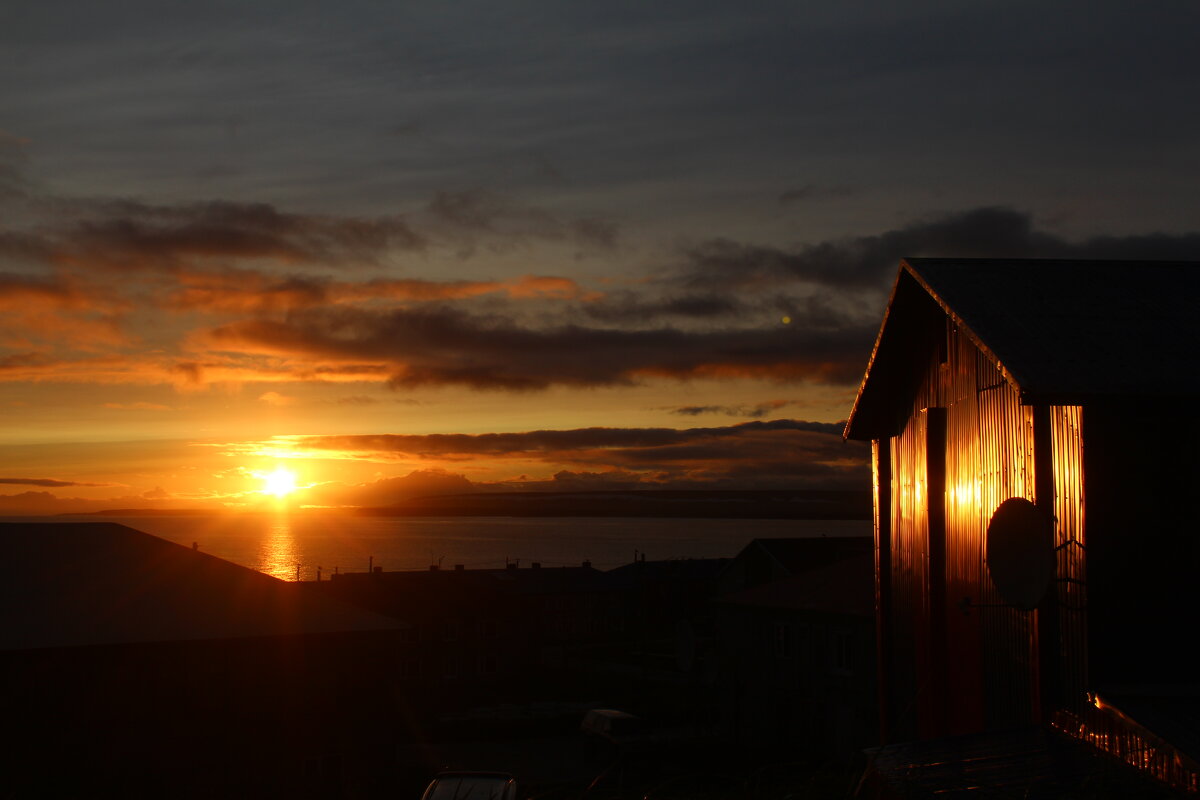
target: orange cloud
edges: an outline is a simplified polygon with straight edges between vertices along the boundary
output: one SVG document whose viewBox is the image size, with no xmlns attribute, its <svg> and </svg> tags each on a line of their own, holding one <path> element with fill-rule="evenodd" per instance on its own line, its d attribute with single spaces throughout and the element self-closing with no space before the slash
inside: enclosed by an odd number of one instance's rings
<svg viewBox="0 0 1200 800">
<path fill-rule="evenodd" d="M 185 269 L 176 274 L 182 287 L 171 293 L 166 302 L 170 308 L 222 313 L 259 313 L 378 301 L 421 302 L 461 300 L 491 294 L 502 294 L 515 299 L 596 299 L 602 295 L 586 291 L 575 281 L 565 277 L 545 276 L 525 276 L 509 281 L 446 281 L 377 279 L 359 282 L 336 281 L 296 275 L 284 276 L 247 269 L 227 269 L 216 271 Z"/>
</svg>

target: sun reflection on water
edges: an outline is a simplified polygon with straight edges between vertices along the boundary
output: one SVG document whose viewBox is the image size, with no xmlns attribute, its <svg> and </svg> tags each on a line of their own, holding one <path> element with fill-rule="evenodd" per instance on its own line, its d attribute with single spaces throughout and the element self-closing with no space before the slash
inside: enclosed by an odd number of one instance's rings
<svg viewBox="0 0 1200 800">
<path fill-rule="evenodd" d="M 259 561 L 259 570 L 282 580 L 295 580 L 301 560 L 300 553 L 292 528 L 291 521 L 286 513 L 276 516 L 270 524 L 260 546 Z"/>
</svg>

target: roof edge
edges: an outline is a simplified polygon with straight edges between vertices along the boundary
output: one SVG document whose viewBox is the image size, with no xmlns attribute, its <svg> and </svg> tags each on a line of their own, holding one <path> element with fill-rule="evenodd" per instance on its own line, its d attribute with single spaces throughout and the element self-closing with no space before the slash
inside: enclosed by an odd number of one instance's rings
<svg viewBox="0 0 1200 800">
<path fill-rule="evenodd" d="M 1027 382 L 1023 381 L 1004 364 L 999 357 L 948 303 L 939 295 L 919 272 L 913 262 L 960 261 L 964 259 L 922 259 L 921 258 L 901 258 L 900 269 L 908 272 L 966 336 L 996 367 L 1004 378 L 1017 393 L 1024 394 L 1028 389 Z"/>
<path fill-rule="evenodd" d="M 846 441 L 852 439 L 851 430 L 862 403 L 863 397 L 872 369 L 875 365 L 883 338 L 904 271 L 905 260 L 902 259 L 891 289 L 877 335 L 854 401 L 843 430 L 842 439 Z"/>
</svg>

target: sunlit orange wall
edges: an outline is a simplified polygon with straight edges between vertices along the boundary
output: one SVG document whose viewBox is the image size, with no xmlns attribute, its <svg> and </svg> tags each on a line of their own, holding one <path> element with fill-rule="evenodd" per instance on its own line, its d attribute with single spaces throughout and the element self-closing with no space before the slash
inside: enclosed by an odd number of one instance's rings
<svg viewBox="0 0 1200 800">
<path fill-rule="evenodd" d="M 894 657 L 889 680 L 896 711 L 891 738 L 926 737 L 1027 724 L 1033 720 L 1037 699 L 1036 614 L 1006 607 L 987 573 L 984 561 L 985 530 L 995 508 L 1008 497 L 1023 497 L 1035 502 L 1034 415 L 997 369 L 965 336 L 948 324 L 944 348 L 929 354 L 924 377 L 905 429 L 891 440 L 892 478 L 892 593 Z M 1051 408 L 1056 474 L 1055 514 L 1063 521 L 1056 534 L 1059 544 L 1068 539 L 1082 540 L 1082 487 L 1079 463 L 1078 407 Z M 932 407 L 946 408 L 945 495 L 945 573 L 930 576 L 928 433 L 928 411 Z M 949 666 L 939 672 L 931 661 L 930 581 L 945 580 L 945 634 Z M 1078 572 L 1083 564 L 1071 562 L 1078 547 L 1060 549 L 1059 575 Z M 1081 608 L 1080 587 L 1058 582 L 1062 602 Z M 1063 638 L 1082 636 L 1082 627 L 1068 614 L 1063 618 Z M 1081 685 L 1080 665 L 1073 660 L 1065 668 L 1064 683 Z"/>
<path fill-rule="evenodd" d="M 1054 502 L 1056 559 L 1056 587 L 1061 634 L 1059 645 L 1062 656 L 1063 707 L 1076 711 L 1086 705 L 1088 685 L 1087 607 L 1085 545 L 1085 510 L 1082 429 L 1082 408 L 1078 406 L 1051 406 L 1055 497 Z"/>
</svg>

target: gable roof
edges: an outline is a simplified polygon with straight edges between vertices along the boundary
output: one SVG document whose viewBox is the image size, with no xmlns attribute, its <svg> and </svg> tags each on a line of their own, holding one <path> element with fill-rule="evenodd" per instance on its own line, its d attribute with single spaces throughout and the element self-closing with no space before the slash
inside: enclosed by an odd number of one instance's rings
<svg viewBox="0 0 1200 800">
<path fill-rule="evenodd" d="M 1138 396 L 1186 396 L 1200 394 L 1200 340 L 1194 320 L 1200 296 L 1200 262 L 1023 260 L 1019 259 L 912 259 L 903 259 L 876 343 L 846 428 L 846 439 L 875 439 L 897 433 L 931 350 L 944 334 L 943 321 L 946 316 L 991 360 L 1026 403 L 1079 404 L 1098 399 Z"/>
<path fill-rule="evenodd" d="M 737 606 L 794 611 L 808 611 L 838 613 L 873 619 L 875 611 L 874 552 L 867 551 L 846 557 L 832 563 L 823 563 L 808 570 L 783 579 L 753 586 L 720 596 L 716 602 Z"/>
<path fill-rule="evenodd" d="M 299 586 L 115 523 L 0 523 L 0 561 L 12 566 L 0 583 L 0 615 L 6 621 L 0 630 L 0 651 L 53 647 L 264 637 L 398 629 L 406 626 L 399 621 L 301 591 Z"/>
<path fill-rule="evenodd" d="M 820 536 L 753 539 L 736 558 L 748 558 L 756 550 L 760 551 L 776 563 L 783 572 L 790 576 L 803 575 L 810 571 L 862 553 L 873 553 L 874 540 L 872 535 L 854 535 L 850 536 Z"/>
</svg>

